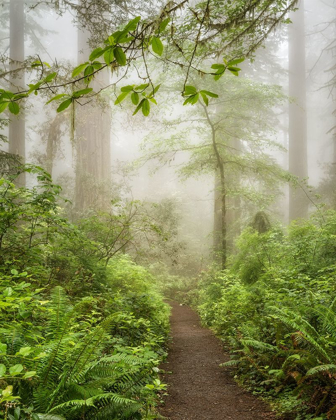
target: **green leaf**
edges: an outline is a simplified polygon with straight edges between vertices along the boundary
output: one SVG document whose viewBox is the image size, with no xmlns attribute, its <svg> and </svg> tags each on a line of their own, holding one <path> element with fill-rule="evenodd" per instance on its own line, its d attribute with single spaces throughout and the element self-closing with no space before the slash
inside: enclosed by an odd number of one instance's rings
<svg viewBox="0 0 336 420">
<path fill-rule="evenodd" d="M 43 63 L 39 60 L 35 60 L 37 61 L 34 61 L 31 65 L 32 68 L 43 66 Z"/>
<path fill-rule="evenodd" d="M 127 61 L 126 55 L 121 47 L 116 47 L 114 50 L 114 54 L 117 61 L 119 65 L 123 66 L 126 65 Z"/>
<path fill-rule="evenodd" d="M 15 376 L 21 373 L 23 369 L 23 365 L 19 364 L 15 364 L 17 365 L 12 366 L 9 368 L 9 372 L 11 376 Z"/>
<path fill-rule="evenodd" d="M 150 104 L 148 99 L 144 99 L 142 102 L 142 111 L 143 115 L 147 117 L 149 115 L 150 111 Z"/>
<path fill-rule="evenodd" d="M 36 373 L 38 372 L 34 371 L 28 371 L 30 372 L 26 372 L 23 377 L 23 379 L 26 379 L 36 376 Z"/>
<path fill-rule="evenodd" d="M 16 100 L 22 99 L 27 97 L 29 96 L 28 93 L 19 93 L 21 94 L 17 94 L 13 96 L 13 99 Z"/>
<path fill-rule="evenodd" d="M 210 67 L 213 69 L 215 69 L 219 70 L 224 71 L 225 67 L 224 65 L 220 64 L 214 64 Z"/>
<path fill-rule="evenodd" d="M 81 64 L 74 69 L 72 73 L 72 76 L 73 78 L 77 76 L 84 71 L 87 66 L 89 63 L 87 62 L 83 64 Z"/>
<path fill-rule="evenodd" d="M 115 34 L 120 33 L 120 31 L 116 32 L 116 33 L 109 36 L 105 42 L 106 43 L 109 45 L 115 45 L 115 36 L 113 35 L 117 35 Z"/>
<path fill-rule="evenodd" d="M 228 70 L 232 72 L 237 72 L 241 71 L 241 69 L 237 67 L 231 66 L 230 67 L 229 65 Z"/>
<path fill-rule="evenodd" d="M 77 98 L 83 95 L 85 95 L 91 92 L 92 92 L 93 89 L 91 88 L 85 88 L 87 89 L 78 90 L 80 91 L 75 91 L 72 96 L 75 98 Z"/>
<path fill-rule="evenodd" d="M 142 99 L 140 103 L 138 105 L 133 114 L 133 116 L 137 114 L 142 107 L 142 105 L 145 100 L 146 99 Z"/>
<path fill-rule="evenodd" d="M 67 96 L 67 95 L 63 93 L 64 94 L 59 94 L 52 98 L 47 102 L 45 103 L 47 104 L 51 103 L 51 102 L 62 98 L 66 96 Z"/>
<path fill-rule="evenodd" d="M 127 32 L 123 31 L 115 31 L 108 39 L 108 43 L 109 41 L 110 45 L 114 45 L 119 42 L 120 39 L 126 36 L 127 36 Z"/>
<path fill-rule="evenodd" d="M 84 71 L 84 76 L 87 76 L 89 79 L 90 77 L 94 71 L 94 67 L 91 65 L 90 65 L 86 67 Z"/>
<path fill-rule="evenodd" d="M 16 407 L 14 411 L 14 416 L 15 420 L 19 420 L 20 418 L 21 411 L 20 407 Z"/>
<path fill-rule="evenodd" d="M 142 17 L 138 16 L 130 21 L 128 23 L 124 28 L 123 32 L 131 32 L 135 31 L 141 18 Z"/>
<path fill-rule="evenodd" d="M 25 357 L 29 355 L 32 351 L 32 348 L 30 347 L 23 347 L 19 350 L 18 354 L 23 356 Z"/>
<path fill-rule="evenodd" d="M 162 43 L 159 37 L 153 37 L 151 41 L 151 45 L 154 53 L 158 54 L 160 57 L 163 53 L 163 50 L 164 48 Z"/>
<path fill-rule="evenodd" d="M 58 113 L 63 111 L 68 108 L 71 104 L 72 103 L 72 99 L 70 99 L 72 98 L 68 99 L 62 102 L 57 109 L 57 111 Z"/>
<path fill-rule="evenodd" d="M 167 18 L 160 23 L 159 27 L 159 31 L 162 32 L 165 30 L 170 21 L 170 18 L 169 17 Z"/>
<path fill-rule="evenodd" d="M 2 391 L 2 397 L 10 397 L 12 395 L 13 391 L 13 387 L 14 386 L 10 385 L 8 386 L 4 389 Z"/>
<path fill-rule="evenodd" d="M 88 60 L 93 61 L 98 58 L 102 56 L 103 55 L 105 50 L 99 47 L 95 49 L 91 52 L 91 53 Z"/>
<path fill-rule="evenodd" d="M 10 102 L 3 102 L 1 103 L 0 104 L 0 113 L 4 112 L 6 110 L 9 103 Z"/>
<path fill-rule="evenodd" d="M 124 92 L 120 94 L 117 98 L 114 104 L 117 105 L 119 104 L 128 96 L 129 92 Z"/>
<path fill-rule="evenodd" d="M 135 105 L 138 105 L 139 101 L 139 94 L 137 92 L 133 92 L 131 96 L 132 103 Z"/>
<path fill-rule="evenodd" d="M 153 95 L 155 95 L 157 93 L 161 86 L 161 84 L 160 84 L 156 86 L 153 91 Z"/>
<path fill-rule="evenodd" d="M 6 374 L 6 370 L 7 370 L 6 366 L 2 364 L 0 364 L 0 378 L 1 378 Z"/>
<path fill-rule="evenodd" d="M 238 59 L 230 60 L 228 63 L 228 65 L 232 66 L 236 65 L 245 61 L 245 58 L 242 58 Z"/>
<path fill-rule="evenodd" d="M 10 102 L 8 106 L 9 111 L 13 114 L 15 115 L 19 114 L 20 110 L 20 105 L 19 107 L 18 103 L 14 102 Z"/>
<path fill-rule="evenodd" d="M 2 99 L 6 99 L 10 100 L 14 97 L 14 93 L 10 91 L 6 91 L 2 90 L 1 95 Z"/>
<path fill-rule="evenodd" d="M 199 93 L 195 93 L 197 94 L 193 95 L 186 99 L 186 101 L 182 104 L 185 105 L 189 104 L 193 105 L 197 103 L 199 99 Z"/>
<path fill-rule="evenodd" d="M 151 97 L 148 99 L 153 103 L 157 105 L 157 100 L 156 102 L 155 98 Z"/>
<path fill-rule="evenodd" d="M 239 76 L 239 72 L 234 70 L 230 70 L 229 68 L 229 70 L 233 75 L 238 76 Z"/>
<path fill-rule="evenodd" d="M 119 45 L 120 44 L 125 43 L 127 43 L 131 41 L 135 38 L 131 36 L 126 36 L 126 35 L 122 37 L 118 40 Z"/>
<path fill-rule="evenodd" d="M 3 294 L 5 297 L 9 297 L 12 296 L 13 292 L 13 289 L 10 287 L 8 287 L 4 289 Z"/>
<path fill-rule="evenodd" d="M 135 85 L 129 85 L 121 87 L 121 92 L 131 92 L 133 90 L 134 86 Z"/>
<path fill-rule="evenodd" d="M 206 106 L 208 106 L 209 102 L 208 98 L 204 92 L 200 91 L 200 93 Z"/>
<path fill-rule="evenodd" d="M 95 70 L 96 70 L 100 69 L 103 65 L 103 64 L 97 61 L 96 61 L 92 63 L 92 65 L 94 69 Z"/>
<path fill-rule="evenodd" d="M 11 272 L 12 276 L 13 274 L 14 276 L 19 274 L 17 270 L 16 269 L 12 269 Z"/>
<path fill-rule="evenodd" d="M 200 93 L 204 93 L 204 94 L 213 98 L 218 98 L 218 94 L 214 93 L 210 91 L 205 90 L 201 90 Z"/>
<path fill-rule="evenodd" d="M 35 84 L 28 84 L 28 85 L 30 88 L 28 93 L 30 93 L 35 90 L 35 91 L 43 84 L 43 80 Z"/>
<path fill-rule="evenodd" d="M 186 87 L 185 85 L 185 90 L 183 94 L 185 96 L 194 95 L 197 93 L 197 89 L 194 86 L 188 85 Z"/>
<path fill-rule="evenodd" d="M 47 83 L 48 83 L 54 80 L 57 75 L 57 73 L 55 72 L 50 74 L 45 78 L 44 77 L 44 82 Z"/>
<path fill-rule="evenodd" d="M 146 89 L 149 85 L 149 83 L 145 83 L 147 84 L 142 84 L 135 87 L 136 90 L 138 91 L 142 91 Z"/>
<path fill-rule="evenodd" d="M 88 65 L 84 71 L 85 81 L 88 85 L 92 79 L 94 75 L 92 74 L 96 71 L 95 70 L 93 66 L 94 65 Z"/>
<path fill-rule="evenodd" d="M 109 48 L 105 51 L 104 56 L 104 60 L 107 65 L 111 65 L 109 64 L 114 61 L 114 54 L 112 46 L 111 48 Z"/>
</svg>

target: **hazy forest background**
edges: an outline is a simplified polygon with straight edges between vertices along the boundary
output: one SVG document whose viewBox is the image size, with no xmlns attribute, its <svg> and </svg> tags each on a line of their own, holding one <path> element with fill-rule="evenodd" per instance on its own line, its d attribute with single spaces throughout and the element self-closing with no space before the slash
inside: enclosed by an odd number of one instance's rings
<svg viewBox="0 0 336 420">
<path fill-rule="evenodd" d="M 158 366 L 165 354 L 169 330 L 168 311 L 162 295 L 197 307 L 204 324 L 212 327 L 233 351 L 231 363 L 242 383 L 276 402 L 278 411 L 288 413 L 299 419 L 336 419 L 336 316 L 335 312 L 336 264 L 336 168 L 335 78 L 336 66 L 336 4 L 335 0 L 198 2 L 164 3 L 159 1 L 55 0 L 1 0 L 0 5 L 0 143 L 0 265 L 0 411 L 5 419 L 115 419 L 156 418 L 157 395 L 165 389 L 158 377 Z M 132 45 L 148 22 L 155 22 L 137 47 Z"/>
</svg>

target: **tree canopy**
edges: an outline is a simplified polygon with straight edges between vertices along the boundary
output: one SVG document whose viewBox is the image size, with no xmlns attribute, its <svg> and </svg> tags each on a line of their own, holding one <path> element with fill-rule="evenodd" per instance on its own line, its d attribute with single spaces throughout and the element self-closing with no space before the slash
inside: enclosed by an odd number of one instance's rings
<svg viewBox="0 0 336 420">
<path fill-rule="evenodd" d="M 28 88 L 17 92 L 5 89 L 0 90 L 0 112 L 8 111 L 13 114 L 19 114 L 21 101 L 32 94 L 47 93 L 51 96 L 48 102 L 59 101 L 58 112 L 63 111 L 71 105 L 85 101 L 98 93 L 93 90 L 91 84 L 96 75 L 104 69 L 109 67 L 115 76 L 114 84 L 120 85 L 122 80 L 133 68 L 137 71 L 145 69 L 138 86 L 123 86 L 116 102 L 117 105 L 129 95 L 135 107 L 135 113 L 141 110 L 146 117 L 150 111 L 150 103 L 156 103 L 155 95 L 159 88 L 153 84 L 152 78 L 151 57 L 163 64 L 182 68 L 185 75 L 183 84 L 179 88 L 186 104 L 195 104 L 201 97 L 207 105 L 208 97 L 216 97 L 215 93 L 209 94 L 196 90 L 189 82 L 192 73 L 211 76 L 218 80 L 227 70 L 238 76 L 240 68 L 236 66 L 246 57 L 250 57 L 278 24 L 288 23 L 287 12 L 295 7 L 296 0 L 287 1 L 281 0 L 222 1 L 208 0 L 191 6 L 187 0 L 177 2 L 169 2 L 158 10 L 155 16 L 135 16 L 124 25 L 123 21 L 138 11 L 138 7 L 127 7 L 125 3 L 85 0 L 76 5 L 73 1 L 65 1 L 37 2 L 34 7 L 41 3 L 51 5 L 61 11 L 65 8 L 70 8 L 75 11 L 77 20 L 94 33 L 99 12 L 104 18 L 103 32 L 112 29 L 112 22 L 118 21 L 115 29 L 104 38 L 100 38 L 103 34 L 99 31 L 99 40 L 94 40 L 94 47 L 87 61 L 73 69 L 71 76 L 65 80 L 59 76 L 57 64 L 52 65 L 43 61 L 37 57 L 29 62 L 29 66 L 35 75 L 35 82 L 29 83 Z M 212 66 L 207 66 L 208 60 L 213 62 Z"/>
</svg>

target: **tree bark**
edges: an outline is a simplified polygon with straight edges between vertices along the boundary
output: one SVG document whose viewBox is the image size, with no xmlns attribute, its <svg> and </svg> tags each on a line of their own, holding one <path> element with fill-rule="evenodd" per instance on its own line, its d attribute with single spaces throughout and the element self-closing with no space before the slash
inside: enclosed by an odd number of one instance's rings
<svg viewBox="0 0 336 420">
<path fill-rule="evenodd" d="M 216 142 L 216 130 L 210 118 L 207 108 L 203 105 L 207 120 L 211 128 L 212 144 L 213 149 L 217 165 L 216 174 L 214 208 L 214 245 L 219 248 L 215 248 L 214 250 L 216 257 L 219 255 L 222 269 L 226 269 L 227 253 L 227 223 L 226 218 L 227 214 L 226 195 L 225 166 Z"/>
<path fill-rule="evenodd" d="M 80 212 L 89 208 L 96 208 L 103 209 L 107 207 L 110 201 L 109 190 L 111 179 L 111 155 L 110 144 L 111 112 L 110 105 L 103 108 L 93 101 L 91 104 L 76 108 L 76 175 L 75 198 L 76 209 Z M 88 42 L 89 34 L 86 30 L 79 29 L 78 36 L 78 63 L 84 62 L 88 59 L 89 51 Z M 108 70 L 101 72 L 91 84 L 96 92 L 102 87 L 108 85 L 110 78 Z"/>
<path fill-rule="evenodd" d="M 10 0 L 10 80 L 11 90 L 16 91 L 24 90 L 25 84 L 25 76 L 23 70 L 17 70 L 23 66 L 24 58 L 24 33 L 25 21 L 24 0 Z M 9 134 L 9 153 L 18 155 L 23 164 L 25 160 L 25 120 L 24 111 L 21 111 L 19 116 L 10 115 Z M 25 175 L 23 172 L 17 180 L 18 186 L 25 186 Z"/>
<path fill-rule="evenodd" d="M 293 23 L 289 29 L 289 96 L 295 99 L 289 106 L 289 172 L 298 177 L 300 185 L 297 189 L 290 185 L 289 202 L 289 220 L 306 217 L 308 210 L 308 200 L 303 189 L 301 180 L 308 177 L 307 158 L 307 126 L 306 103 L 306 71 L 305 64 L 306 58 L 305 41 L 304 2 L 305 1 L 301 0 L 299 4 L 299 10 L 291 13 L 291 19 Z"/>
</svg>

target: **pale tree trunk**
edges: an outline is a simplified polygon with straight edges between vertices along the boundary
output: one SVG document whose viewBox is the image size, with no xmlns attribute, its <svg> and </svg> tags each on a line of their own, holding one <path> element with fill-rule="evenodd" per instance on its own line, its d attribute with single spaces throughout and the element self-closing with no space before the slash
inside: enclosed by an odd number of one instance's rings
<svg viewBox="0 0 336 420">
<path fill-rule="evenodd" d="M 227 245 L 228 249 L 233 248 L 235 239 L 240 233 L 241 204 L 241 200 L 239 196 L 227 196 L 227 209 L 226 214 L 227 236 Z M 226 177 L 228 185 L 235 185 L 235 189 L 238 189 L 240 184 L 240 176 L 236 174 L 232 176 L 230 175 L 230 171 L 226 171 L 229 172 Z M 241 141 L 238 139 L 232 139 L 229 145 L 232 149 L 232 154 L 237 155 L 241 154 Z"/>
<path fill-rule="evenodd" d="M 206 106 L 203 106 L 204 111 L 209 125 L 211 129 L 211 134 L 212 146 L 216 162 L 215 182 L 214 201 L 214 249 L 215 259 L 219 261 L 222 269 L 226 269 L 227 253 L 227 196 L 226 189 L 225 166 L 217 144 L 215 127 L 211 119 Z"/>
<path fill-rule="evenodd" d="M 24 0 L 10 0 L 10 71 L 10 88 L 13 92 L 24 90 L 25 86 L 25 78 L 24 71 L 19 69 L 23 66 L 24 58 L 24 31 L 25 23 Z M 25 124 L 24 111 L 21 110 L 19 116 L 10 116 L 9 133 L 9 153 L 14 154 L 19 156 L 22 163 L 25 161 Z M 19 186 L 25 186 L 25 174 L 21 174 L 17 181 Z"/>
<path fill-rule="evenodd" d="M 55 156 L 57 149 L 59 146 L 61 139 L 62 132 L 61 131 L 61 126 L 64 118 L 62 112 L 61 114 L 57 114 L 50 124 L 47 140 L 46 149 L 46 155 L 45 168 L 48 173 L 52 176 L 53 172 Z"/>
<path fill-rule="evenodd" d="M 301 180 L 308 177 L 307 160 L 307 126 L 306 103 L 306 72 L 305 63 L 306 59 L 305 42 L 304 1 L 299 1 L 299 10 L 291 13 L 291 19 L 294 23 L 289 26 L 289 95 L 296 101 L 289 104 L 289 172 L 296 176 Z M 306 217 L 309 203 L 302 186 L 298 188 L 290 187 L 289 200 L 289 220 Z"/>
<path fill-rule="evenodd" d="M 103 108 L 99 106 L 94 102 L 85 105 L 76 107 L 76 115 L 75 119 L 76 129 L 76 177 L 75 198 L 76 208 L 79 212 L 89 208 L 107 209 L 110 200 L 109 191 L 111 179 L 111 159 L 110 140 L 111 118 L 111 110 L 109 104 Z M 78 34 L 78 62 L 81 63 L 88 59 L 90 49 L 87 44 L 89 35 L 87 31 L 79 29 Z M 108 69 L 106 71 L 100 72 L 90 86 L 96 91 L 109 84 L 110 77 Z"/>
<path fill-rule="evenodd" d="M 227 202 L 225 178 L 224 164 L 218 152 L 216 145 L 214 146 L 218 167 L 215 176 L 214 206 L 214 227 L 213 238 L 214 236 L 213 244 L 215 260 L 220 264 L 222 269 L 226 269 L 227 253 L 227 207 L 226 200 Z"/>
<path fill-rule="evenodd" d="M 218 260 L 218 256 L 221 252 L 221 228 L 222 224 L 221 209 L 221 204 L 220 181 L 220 174 L 218 168 L 215 173 L 214 186 L 214 215 L 213 238 L 213 248 L 216 260 Z"/>
</svg>

